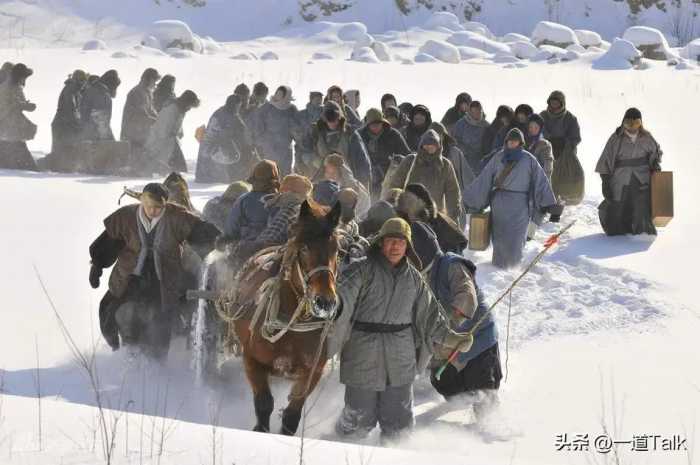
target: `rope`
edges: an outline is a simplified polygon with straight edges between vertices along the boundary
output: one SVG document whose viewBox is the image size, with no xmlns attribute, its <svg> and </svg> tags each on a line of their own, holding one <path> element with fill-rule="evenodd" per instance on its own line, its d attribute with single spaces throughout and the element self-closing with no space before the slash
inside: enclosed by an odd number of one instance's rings
<svg viewBox="0 0 700 465">
<path fill-rule="evenodd" d="M 507 382 L 509 371 L 509 347 L 510 325 L 512 309 L 512 290 L 509 295 L 508 315 L 506 329 L 506 348 L 505 371 L 505 377 L 504 382 Z"/>
</svg>

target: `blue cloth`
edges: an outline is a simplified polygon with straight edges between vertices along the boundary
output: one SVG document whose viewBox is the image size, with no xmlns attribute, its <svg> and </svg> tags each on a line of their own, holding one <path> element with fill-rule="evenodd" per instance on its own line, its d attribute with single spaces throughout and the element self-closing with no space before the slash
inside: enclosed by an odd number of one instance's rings
<svg viewBox="0 0 700 465">
<path fill-rule="evenodd" d="M 475 280 L 476 267 L 472 262 L 460 255 L 448 253 L 436 258 L 430 274 L 430 281 L 431 287 L 438 300 L 444 308 L 451 308 L 451 295 L 448 276 L 449 268 L 453 263 L 461 263 L 469 272 L 472 277 L 476 289 L 478 306 L 474 316 L 466 321 L 456 329 L 460 332 L 469 332 L 488 310 L 484 297 Z M 498 343 L 498 333 L 492 313 L 489 314 L 477 329 L 474 335 L 474 341 L 470 350 L 458 356 L 459 365 L 464 365 Z"/>
<path fill-rule="evenodd" d="M 519 148 L 515 149 L 505 148 L 504 151 L 504 155 L 502 161 L 503 164 L 513 161 L 518 161 L 522 159 L 525 153 L 523 149 Z"/>
<path fill-rule="evenodd" d="M 266 227 L 270 213 L 264 204 L 263 199 L 268 193 L 253 191 L 242 195 L 236 201 L 227 217 L 224 228 L 224 235 L 232 239 L 251 241 L 256 239 Z"/>
<path fill-rule="evenodd" d="M 338 193 L 340 190 L 339 184 L 333 181 L 325 180 L 315 184 L 313 190 L 313 200 L 323 206 L 330 207 L 334 205 L 337 200 Z"/>
</svg>

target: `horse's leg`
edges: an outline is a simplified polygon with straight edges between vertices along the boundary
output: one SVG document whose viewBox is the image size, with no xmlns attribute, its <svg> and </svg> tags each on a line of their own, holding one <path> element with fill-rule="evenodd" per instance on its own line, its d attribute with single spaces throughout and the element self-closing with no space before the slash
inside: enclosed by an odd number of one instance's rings
<svg viewBox="0 0 700 465">
<path fill-rule="evenodd" d="M 254 406 L 256 418 L 256 424 L 253 430 L 259 432 L 269 432 L 270 428 L 270 418 L 274 409 L 274 400 L 271 393 L 268 380 L 270 369 L 256 361 L 253 357 L 244 354 L 244 363 L 246 374 L 253 391 L 254 397 Z"/>
<path fill-rule="evenodd" d="M 310 393 L 314 391 L 321 377 L 325 365 L 325 361 L 321 361 L 316 368 L 312 368 L 305 370 L 304 375 L 299 377 L 293 385 L 289 397 L 289 402 L 287 406 L 283 411 L 282 420 L 281 434 L 285 435 L 294 436 L 300 423 L 304 405 Z"/>
</svg>

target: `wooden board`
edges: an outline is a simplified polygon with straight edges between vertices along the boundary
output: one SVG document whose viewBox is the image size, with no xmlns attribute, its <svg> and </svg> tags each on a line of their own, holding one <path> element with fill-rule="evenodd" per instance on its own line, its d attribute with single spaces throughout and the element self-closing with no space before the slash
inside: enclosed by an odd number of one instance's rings
<svg viewBox="0 0 700 465">
<path fill-rule="evenodd" d="M 673 177 L 673 172 L 661 171 L 659 172 L 653 172 L 651 176 L 651 215 L 654 225 L 658 227 L 666 227 L 674 216 Z"/>
<path fill-rule="evenodd" d="M 491 231 L 490 224 L 490 213 L 476 213 L 470 215 L 469 240 L 469 244 L 468 246 L 470 250 L 481 251 L 488 249 L 490 242 L 490 235 Z"/>
</svg>

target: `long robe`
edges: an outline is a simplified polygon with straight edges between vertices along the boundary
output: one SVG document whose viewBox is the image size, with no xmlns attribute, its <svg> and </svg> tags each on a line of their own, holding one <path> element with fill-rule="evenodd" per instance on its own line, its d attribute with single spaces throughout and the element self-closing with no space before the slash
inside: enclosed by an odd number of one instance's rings
<svg viewBox="0 0 700 465">
<path fill-rule="evenodd" d="M 502 268 L 512 267 L 520 263 L 530 221 L 537 223 L 541 222 L 540 210 L 555 205 L 556 201 L 551 185 L 537 159 L 524 149 L 521 156 L 510 173 L 503 182 L 500 188 L 496 188 L 495 183 L 500 174 L 506 167 L 504 160 L 505 153 L 502 149 L 490 161 L 478 177 L 463 194 L 465 206 L 469 209 L 481 210 L 491 206 L 491 231 L 493 247 L 493 256 L 492 261 L 495 266 Z"/>
</svg>

